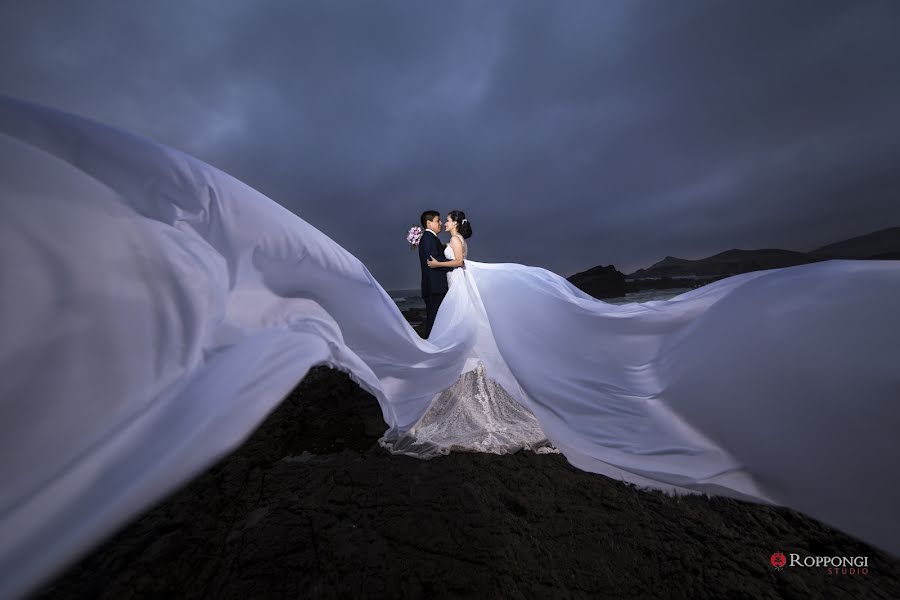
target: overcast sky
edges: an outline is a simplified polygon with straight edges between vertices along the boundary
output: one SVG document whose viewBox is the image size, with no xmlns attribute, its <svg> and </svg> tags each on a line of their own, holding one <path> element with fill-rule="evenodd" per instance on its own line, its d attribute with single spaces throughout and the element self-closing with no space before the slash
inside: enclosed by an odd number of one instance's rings
<svg viewBox="0 0 900 600">
<path fill-rule="evenodd" d="M 900 1 L 727 2 L 606 0 L 437 2 L 167 1 L 53 2 L 22 0 L 5 2 L 0 28 L 0 91 L 90 117 L 152 137 L 229 172 L 306 219 L 360 258 L 387 289 L 418 286 L 420 266 L 403 238 L 422 210 L 466 210 L 475 232 L 469 243 L 472 260 L 537 264 L 566 276 L 602 263 L 628 273 L 671 255 L 696 259 L 735 247 L 805 250 L 900 223 Z"/>
</svg>

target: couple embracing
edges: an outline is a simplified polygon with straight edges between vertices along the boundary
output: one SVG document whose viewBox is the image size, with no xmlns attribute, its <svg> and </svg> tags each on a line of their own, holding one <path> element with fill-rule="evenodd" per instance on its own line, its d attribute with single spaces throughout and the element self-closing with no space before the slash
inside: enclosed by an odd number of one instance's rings
<svg viewBox="0 0 900 600">
<path fill-rule="evenodd" d="M 472 229 L 463 211 L 450 211 L 443 225 L 444 230 L 450 233 L 451 237 L 447 245 L 443 244 L 438 236 L 442 227 L 440 214 L 436 211 L 426 211 L 419 217 L 423 232 L 418 248 L 422 273 L 421 294 L 426 306 L 426 319 L 424 337 L 429 337 L 439 308 L 448 290 L 448 274 L 456 268 L 464 268 L 464 263 L 467 256 L 467 245 L 465 240 L 471 236 Z"/>
</svg>

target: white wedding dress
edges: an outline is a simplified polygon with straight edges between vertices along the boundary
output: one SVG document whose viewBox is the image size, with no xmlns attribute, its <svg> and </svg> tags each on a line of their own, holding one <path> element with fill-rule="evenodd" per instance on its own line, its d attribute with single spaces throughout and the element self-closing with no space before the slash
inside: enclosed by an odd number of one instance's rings
<svg viewBox="0 0 900 600">
<path fill-rule="evenodd" d="M 499 450 L 557 448 L 576 468 L 675 493 L 708 493 L 792 507 L 900 556 L 900 262 L 836 260 L 732 276 L 666 301 L 612 305 L 593 299 L 548 270 L 516 264 L 467 263 L 454 274 L 429 340 L 421 340 L 362 263 L 310 224 L 241 182 L 182 152 L 90 120 L 0 96 L 0 502 L 0 599 L 22 595 L 240 444 L 315 364 L 343 369 L 379 402 L 387 427 L 382 445 L 426 457 L 453 448 Z"/>
<path fill-rule="evenodd" d="M 496 381 L 490 378 L 478 352 L 472 352 L 473 360 L 477 360 L 476 368 L 465 371 L 452 386 L 436 395 L 420 419 L 397 440 L 381 439 L 380 444 L 392 452 L 427 459 L 454 451 L 473 451 L 505 454 L 527 449 L 541 453 L 558 452 L 550 443 L 533 413 L 517 401 Z M 449 291 L 442 304 L 443 314 L 452 314 L 467 321 L 465 327 L 489 332 L 489 324 L 473 280 L 467 276 L 465 265 L 447 273 Z M 446 258 L 452 260 L 456 258 L 449 243 L 444 252 Z M 468 244 L 460 235 L 464 259 L 468 259 Z M 442 323 L 434 329 L 442 331 L 453 324 Z"/>
</svg>

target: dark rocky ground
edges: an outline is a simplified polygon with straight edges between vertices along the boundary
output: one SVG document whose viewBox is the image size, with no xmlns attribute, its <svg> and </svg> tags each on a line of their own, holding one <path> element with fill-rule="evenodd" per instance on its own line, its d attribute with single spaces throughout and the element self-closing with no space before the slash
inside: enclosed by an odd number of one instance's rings
<svg viewBox="0 0 900 600">
<path fill-rule="evenodd" d="M 695 496 L 674 498 L 575 469 L 561 455 L 524 453 L 502 456 L 460 452 L 429 461 L 388 454 L 376 444 L 385 427 L 376 401 L 340 372 L 316 367 L 239 449 L 128 526 L 35 595 L 40 598 L 190 598 L 499 597 L 522 598 L 900 598 L 900 561 L 791 510 Z M 777 550 L 817 555 L 869 555 L 869 575 L 828 576 L 824 569 L 789 567 L 776 573 L 768 559 Z"/>
</svg>

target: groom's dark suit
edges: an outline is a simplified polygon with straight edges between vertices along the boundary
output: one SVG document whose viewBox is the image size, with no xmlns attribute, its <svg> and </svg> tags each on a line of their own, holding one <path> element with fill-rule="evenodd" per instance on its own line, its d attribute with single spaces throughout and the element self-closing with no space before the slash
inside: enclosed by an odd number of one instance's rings
<svg viewBox="0 0 900 600">
<path fill-rule="evenodd" d="M 422 271 L 421 292 L 426 308 L 426 317 L 424 337 L 427 339 L 430 335 L 438 309 L 448 290 L 447 273 L 454 269 L 451 267 L 430 268 L 426 263 L 430 255 L 440 262 L 448 261 L 444 254 L 444 246 L 435 233 L 430 230 L 425 230 L 418 246 L 420 262 Z"/>
</svg>

